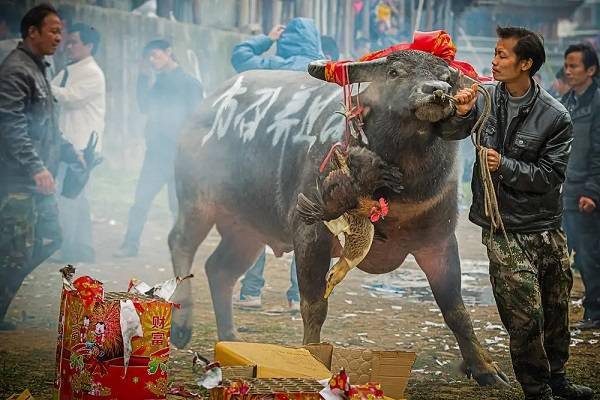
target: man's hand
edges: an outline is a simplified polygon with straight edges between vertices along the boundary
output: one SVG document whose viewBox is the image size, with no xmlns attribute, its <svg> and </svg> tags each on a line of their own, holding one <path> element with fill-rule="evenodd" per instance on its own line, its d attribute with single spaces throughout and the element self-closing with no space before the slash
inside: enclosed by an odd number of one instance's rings
<svg viewBox="0 0 600 400">
<path fill-rule="evenodd" d="M 51 194 L 55 192 L 55 185 L 54 180 L 51 174 L 48 170 L 44 168 L 44 169 L 33 176 L 33 178 L 36 184 L 36 190 L 41 193 L 46 195 Z"/>
<path fill-rule="evenodd" d="M 496 151 L 494 149 L 488 148 L 487 151 L 487 160 L 488 170 L 489 168 L 490 172 L 494 172 L 497 171 L 500 165 L 501 157 L 501 155 Z"/>
<path fill-rule="evenodd" d="M 581 196 L 579 200 L 579 209 L 580 211 L 585 213 L 589 213 L 593 212 L 596 208 L 596 205 L 593 199 L 589 198 L 590 197 Z"/>
<path fill-rule="evenodd" d="M 81 165 L 84 169 L 87 168 L 87 164 L 83 156 L 83 154 L 79 153 L 78 154 L 78 160 Z"/>
<path fill-rule="evenodd" d="M 283 25 L 277 25 L 272 28 L 268 35 L 271 40 L 276 41 L 278 40 L 285 29 L 285 26 Z"/>
<path fill-rule="evenodd" d="M 456 100 L 455 106 L 456 108 L 456 115 L 463 116 L 467 114 L 474 106 L 476 102 L 478 95 L 477 88 L 478 90 L 478 84 L 474 83 L 471 88 L 464 88 L 459 90 L 453 98 Z"/>
</svg>

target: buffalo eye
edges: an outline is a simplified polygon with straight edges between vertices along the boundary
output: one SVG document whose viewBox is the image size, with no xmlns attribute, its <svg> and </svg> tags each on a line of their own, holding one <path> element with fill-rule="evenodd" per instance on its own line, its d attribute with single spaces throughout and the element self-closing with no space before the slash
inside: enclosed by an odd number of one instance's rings
<svg viewBox="0 0 600 400">
<path fill-rule="evenodd" d="M 395 79 L 399 77 L 399 72 L 394 69 L 390 69 L 388 72 L 388 77 L 391 79 Z"/>
</svg>

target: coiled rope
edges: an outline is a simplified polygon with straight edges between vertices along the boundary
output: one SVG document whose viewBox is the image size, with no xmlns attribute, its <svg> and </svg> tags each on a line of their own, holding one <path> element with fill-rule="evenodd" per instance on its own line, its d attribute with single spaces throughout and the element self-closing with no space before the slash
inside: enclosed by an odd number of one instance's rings
<svg viewBox="0 0 600 400">
<path fill-rule="evenodd" d="M 484 97 L 484 106 L 483 111 L 479 117 L 471 130 L 471 139 L 475 147 L 478 159 L 480 176 L 483 184 L 484 194 L 484 208 L 485 214 L 490 220 L 490 245 L 494 234 L 499 228 L 508 244 L 508 239 L 499 208 L 496 191 L 495 190 L 491 172 L 488 166 L 487 159 L 489 149 L 481 145 L 481 138 L 487 122 L 491 114 L 492 100 L 490 93 L 479 85 L 478 92 Z"/>
</svg>

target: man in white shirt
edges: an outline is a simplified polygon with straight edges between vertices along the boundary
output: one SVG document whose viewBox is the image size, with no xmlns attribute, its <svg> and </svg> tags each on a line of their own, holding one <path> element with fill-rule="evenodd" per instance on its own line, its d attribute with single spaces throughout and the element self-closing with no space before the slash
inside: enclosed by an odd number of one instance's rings
<svg viewBox="0 0 600 400">
<path fill-rule="evenodd" d="M 99 45 L 100 35 L 93 27 L 80 23 L 76 23 L 70 28 L 66 43 L 66 49 L 70 62 L 52 81 L 52 89 L 55 96 L 61 106 L 60 127 L 65 137 L 72 142 L 76 149 L 80 150 L 86 147 L 91 133 L 97 131 L 99 138 L 96 150 L 100 150 L 105 122 L 105 96 L 106 88 L 104 74 L 93 57 Z M 85 188 L 76 199 L 71 200 L 63 197 L 59 197 L 59 205 L 61 225 L 63 230 L 63 244 L 61 251 L 63 261 L 78 262 L 76 261 L 93 262 L 95 257 L 92 241 L 92 230 L 89 204 Z M 58 174 L 64 176 L 64 167 Z"/>
</svg>

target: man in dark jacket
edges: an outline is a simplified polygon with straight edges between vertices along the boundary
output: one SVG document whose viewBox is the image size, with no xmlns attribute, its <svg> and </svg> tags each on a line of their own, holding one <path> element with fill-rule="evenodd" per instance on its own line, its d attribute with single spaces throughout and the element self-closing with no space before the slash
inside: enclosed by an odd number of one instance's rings
<svg viewBox="0 0 600 400">
<path fill-rule="evenodd" d="M 566 399 L 591 399 L 594 393 L 588 387 L 571 384 L 565 377 L 565 364 L 569 355 L 569 297 L 572 286 L 572 280 L 565 235 L 561 228 L 562 205 L 561 192 L 572 140 L 572 124 L 568 111 L 532 79 L 546 59 L 543 41 L 539 35 L 522 28 L 497 27 L 498 39 L 492 64 L 494 77 L 499 83 L 484 86 L 493 101 L 490 119 L 481 138 L 481 145 L 487 149 L 486 159 L 476 161 L 472 181 L 473 202 L 469 217 L 471 221 L 483 228 L 483 243 L 487 248 L 491 282 L 500 316 L 510 336 L 510 350 L 514 371 L 527 399 L 552 400 L 555 396 Z M 483 109 L 482 99 L 478 102 L 475 87 L 457 92 L 457 115 L 441 124 L 439 134 L 448 139 L 466 138 Z M 490 171 L 506 236 L 500 231 L 490 232 L 490 220 L 486 214 L 483 182 L 479 170 L 480 161 L 486 163 Z"/>
<path fill-rule="evenodd" d="M 55 187 L 54 178 L 59 161 L 78 162 L 80 157 L 71 144 L 64 139 L 59 129 L 56 108 L 50 85 L 45 75 L 47 66 L 43 57 L 54 53 L 61 40 L 61 22 L 55 9 L 51 5 L 43 4 L 30 9 L 21 21 L 21 33 L 23 40 L 7 57 L 0 66 L 0 322 L 0 329 L 12 329 L 13 325 L 4 320 L 8 307 L 25 277 L 38 265 L 60 247 L 61 236 L 56 203 L 54 196 Z"/>
<path fill-rule="evenodd" d="M 170 210 L 175 216 L 177 207 L 174 183 L 174 161 L 179 133 L 186 119 L 198 106 L 203 96 L 203 90 L 200 82 L 185 72 L 175 60 L 170 42 L 164 39 L 150 41 L 144 48 L 142 66 L 137 84 L 137 99 L 140 110 L 148 117 L 146 125 L 146 151 L 139 179 L 137 184 L 134 204 L 130 210 L 127 231 L 120 249 L 114 255 L 118 257 L 132 257 L 137 255 L 141 235 L 152 203 L 157 194 L 167 185 Z M 157 72 L 156 79 L 152 85 L 148 64 Z"/>
<path fill-rule="evenodd" d="M 564 190 L 564 225 L 569 242 L 575 251 L 575 263 L 580 270 L 585 287 L 584 310 L 584 320 L 578 324 L 578 328 L 600 328 L 600 149 L 600 89 L 594 79 L 598 74 L 599 66 L 598 57 L 594 49 L 588 43 L 569 46 L 565 53 L 565 79 L 571 90 L 562 98 L 562 102 L 569 111 L 573 122 L 573 146 L 567 169 Z"/>
</svg>

